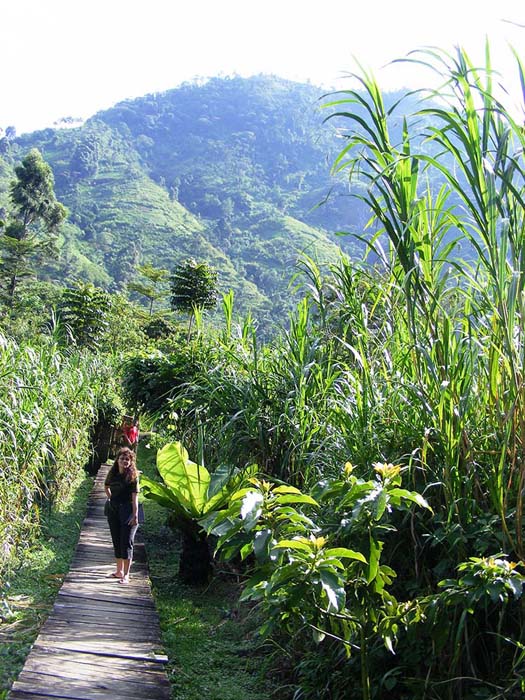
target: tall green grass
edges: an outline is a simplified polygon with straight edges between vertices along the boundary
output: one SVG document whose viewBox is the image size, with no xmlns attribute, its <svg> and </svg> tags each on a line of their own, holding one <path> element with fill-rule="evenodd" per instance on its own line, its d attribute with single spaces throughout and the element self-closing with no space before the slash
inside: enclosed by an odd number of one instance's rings
<svg viewBox="0 0 525 700">
<path fill-rule="evenodd" d="M 260 345 L 251 318 L 240 326 L 225 324 L 230 331 L 202 341 L 201 347 L 195 347 L 191 362 L 193 375 L 175 389 L 172 398 L 174 411 L 179 419 L 175 427 L 178 435 L 188 446 L 204 444 L 204 461 L 213 466 L 222 463 L 240 466 L 256 462 L 263 471 L 280 479 L 303 483 L 313 481 L 333 464 L 333 454 L 339 440 L 333 433 L 332 394 L 339 379 L 340 371 L 327 344 L 312 331 L 311 302 L 305 298 L 291 317 L 289 327 L 273 344 Z"/>
<path fill-rule="evenodd" d="M 524 437 L 523 392 L 523 321 L 524 202 L 523 129 L 496 96 L 488 47 L 484 71 L 473 66 L 463 49 L 452 55 L 435 51 L 415 57 L 447 77 L 445 85 L 422 102 L 418 114 L 404 116 L 400 143 L 393 142 L 390 123 L 400 118 L 401 102 L 387 110 L 375 78 L 365 73 L 356 76 L 361 88 L 344 91 L 326 103 L 348 142 L 334 163 L 335 172 L 348 172 L 350 180 L 366 184 L 358 196 L 370 207 L 375 232 L 368 243 L 382 262 L 383 275 L 394 299 L 403 303 L 404 314 L 396 314 L 396 325 L 388 341 L 389 356 L 399 358 L 405 349 L 412 361 L 403 365 L 400 382 L 393 373 L 389 394 L 401 392 L 418 404 L 425 424 L 425 468 L 438 480 L 449 521 L 456 520 L 466 527 L 489 499 L 499 515 L 505 543 L 523 558 L 522 530 L 524 470 L 521 458 Z M 523 68 L 518 60 L 517 67 L 523 84 Z M 459 247 L 469 255 L 460 260 Z M 439 179 L 443 185 L 431 187 Z"/>
<path fill-rule="evenodd" d="M 90 450 L 89 437 L 98 402 L 103 394 L 105 370 L 102 363 L 90 355 L 62 354 L 52 340 L 42 341 L 37 345 L 17 342 L 2 336 L 0 340 L 0 512 L 0 572 L 16 561 L 18 553 L 38 535 L 42 508 L 50 509 L 68 496 L 72 483 L 89 458 Z"/>
</svg>

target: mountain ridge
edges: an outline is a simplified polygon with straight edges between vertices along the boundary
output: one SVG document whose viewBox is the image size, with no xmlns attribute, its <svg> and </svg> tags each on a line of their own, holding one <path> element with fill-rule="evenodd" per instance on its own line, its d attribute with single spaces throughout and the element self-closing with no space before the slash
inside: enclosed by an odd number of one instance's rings
<svg viewBox="0 0 525 700">
<path fill-rule="evenodd" d="M 77 128 L 47 129 L 18 137 L 11 144 L 7 159 L 12 164 L 35 146 L 53 168 L 57 196 L 71 211 L 60 241 L 65 263 L 52 264 L 48 273 L 67 285 L 78 277 L 114 291 L 125 289 L 139 264 L 147 262 L 170 269 L 184 257 L 195 257 L 218 268 L 221 292 L 233 288 L 243 310 L 251 309 L 264 313 L 289 306 L 289 280 L 302 250 L 323 263 L 334 263 L 340 255 L 340 245 L 329 232 L 341 212 L 314 208 L 332 186 L 328 163 L 337 146 L 331 129 L 323 129 L 323 118 L 315 107 L 320 96 L 315 87 L 260 75 L 255 78 L 215 78 L 202 85 L 187 84 L 169 91 L 127 100 L 96 114 Z M 5 163 L 3 180 L 0 171 L 0 206 L 6 202 Z"/>
</svg>

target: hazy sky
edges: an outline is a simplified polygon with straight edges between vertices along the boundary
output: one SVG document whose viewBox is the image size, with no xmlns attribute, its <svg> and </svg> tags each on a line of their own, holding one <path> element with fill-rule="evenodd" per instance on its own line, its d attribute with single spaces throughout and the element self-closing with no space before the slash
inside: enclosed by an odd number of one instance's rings
<svg viewBox="0 0 525 700">
<path fill-rule="evenodd" d="M 69 116 L 85 118 L 121 100 L 171 88 L 190 79 L 220 75 L 269 73 L 326 87 L 341 86 L 340 77 L 354 68 L 353 56 L 376 73 L 385 89 L 424 83 L 422 75 L 399 64 L 381 70 L 381 66 L 427 44 L 450 50 L 458 43 L 467 48 L 475 58 L 482 56 L 485 35 L 489 36 L 497 66 L 506 74 L 504 82 L 510 82 L 510 55 L 505 42 L 510 42 L 525 59 L 525 0 L 355 0 L 97 0 L 11 0 L 2 6 L 0 45 L 0 127 L 14 125 L 19 133 L 52 125 L 59 118 Z"/>
</svg>

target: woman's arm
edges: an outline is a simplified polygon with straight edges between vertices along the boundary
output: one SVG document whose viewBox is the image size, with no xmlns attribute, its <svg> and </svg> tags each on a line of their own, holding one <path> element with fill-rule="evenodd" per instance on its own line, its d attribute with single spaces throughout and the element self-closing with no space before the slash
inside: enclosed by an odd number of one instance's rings
<svg viewBox="0 0 525 700">
<path fill-rule="evenodd" d="M 128 522 L 130 526 L 138 525 L 138 491 L 132 493 L 132 514 Z"/>
<path fill-rule="evenodd" d="M 105 479 L 104 484 L 104 490 L 108 499 L 111 498 L 111 491 L 110 484 L 111 480 L 113 477 L 114 467 L 113 469 L 113 465 L 108 472 Z"/>
</svg>

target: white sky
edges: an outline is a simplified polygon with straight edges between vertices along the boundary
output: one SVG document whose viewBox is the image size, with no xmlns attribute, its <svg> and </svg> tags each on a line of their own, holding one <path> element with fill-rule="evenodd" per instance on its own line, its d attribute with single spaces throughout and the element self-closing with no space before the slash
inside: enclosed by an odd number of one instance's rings
<svg viewBox="0 0 525 700">
<path fill-rule="evenodd" d="M 14 125 L 19 133 L 52 125 L 55 120 L 68 116 L 85 118 L 122 100 L 168 89 L 198 77 L 268 73 L 325 87 L 341 86 L 340 77 L 354 69 L 353 56 L 376 73 L 385 90 L 408 85 L 422 87 L 425 81 L 418 72 L 400 63 L 381 70 L 381 66 L 422 46 L 435 45 L 450 51 L 459 43 L 477 60 L 483 55 L 485 35 L 489 36 L 496 66 L 505 74 L 504 83 L 510 83 L 511 55 L 506 46 L 509 41 L 525 60 L 525 0 L 314 0 L 42 0 L 5 0 L 0 13 L 0 127 Z"/>
</svg>

